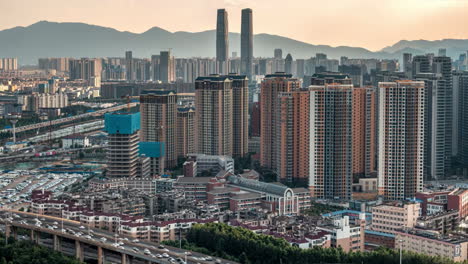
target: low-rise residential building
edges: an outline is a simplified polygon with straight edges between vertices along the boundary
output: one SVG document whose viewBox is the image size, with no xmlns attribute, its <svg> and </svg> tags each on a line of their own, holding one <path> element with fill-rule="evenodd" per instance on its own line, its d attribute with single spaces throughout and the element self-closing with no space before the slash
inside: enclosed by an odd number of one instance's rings
<svg viewBox="0 0 468 264">
<path fill-rule="evenodd" d="M 411 228 L 415 226 L 418 219 L 420 215 L 420 204 L 415 202 L 393 202 L 391 203 L 379 205 L 372 208 L 372 230 L 387 233 L 393 233 L 397 230 L 402 228 L 407 227 Z"/>
<path fill-rule="evenodd" d="M 468 189 L 460 188 L 449 193 L 447 197 L 448 202 L 447 209 L 450 210 L 457 210 L 461 219 L 465 219 L 468 215 Z"/>
<path fill-rule="evenodd" d="M 193 175 L 183 175 L 189 177 L 193 177 L 200 174 L 204 172 L 208 172 L 215 175 L 222 170 L 226 171 L 230 173 L 234 174 L 234 158 L 227 156 L 209 155 L 201 154 L 188 154 L 186 163 L 184 165 L 184 172 L 187 165 L 187 172 L 196 172 L 196 174 L 192 176 Z"/>
<path fill-rule="evenodd" d="M 416 227 L 422 229 L 437 231 L 441 234 L 446 234 L 456 230 L 460 223 L 459 213 L 455 210 L 452 210 L 421 217 L 417 221 Z"/>
<path fill-rule="evenodd" d="M 80 134 L 73 134 L 62 138 L 62 148 L 80 148 L 89 147 L 90 145 L 89 139 L 86 135 Z"/>
<path fill-rule="evenodd" d="M 444 257 L 457 262 L 468 260 L 468 238 L 465 236 L 450 235 L 452 236 L 442 236 L 435 232 L 413 229 L 406 229 L 395 231 L 395 248 L 403 248 L 404 250 L 427 255 Z"/>
<path fill-rule="evenodd" d="M 361 221 L 358 225 L 352 225 L 349 220 L 349 216 L 346 216 L 334 219 L 332 218 L 328 224 L 318 226 L 317 228 L 321 230 L 325 231 L 331 234 L 331 247 L 339 248 L 340 246 L 345 252 L 356 251 L 364 251 L 364 243 L 365 239 L 364 235 L 365 227 L 365 217 L 363 213 L 360 217 Z"/>
</svg>

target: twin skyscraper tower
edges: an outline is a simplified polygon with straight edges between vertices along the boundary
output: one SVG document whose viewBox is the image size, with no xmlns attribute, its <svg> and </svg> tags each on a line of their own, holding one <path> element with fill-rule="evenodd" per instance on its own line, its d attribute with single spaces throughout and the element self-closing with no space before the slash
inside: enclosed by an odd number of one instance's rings
<svg viewBox="0 0 468 264">
<path fill-rule="evenodd" d="M 219 74 L 227 74 L 230 72 L 229 67 L 229 41 L 228 18 L 228 12 L 224 9 L 218 9 L 217 14 L 216 43 L 216 53 L 217 69 Z M 241 25 L 241 62 L 240 73 L 247 76 L 250 79 L 252 75 L 253 59 L 253 33 L 252 10 L 248 8 L 242 10 Z"/>
</svg>

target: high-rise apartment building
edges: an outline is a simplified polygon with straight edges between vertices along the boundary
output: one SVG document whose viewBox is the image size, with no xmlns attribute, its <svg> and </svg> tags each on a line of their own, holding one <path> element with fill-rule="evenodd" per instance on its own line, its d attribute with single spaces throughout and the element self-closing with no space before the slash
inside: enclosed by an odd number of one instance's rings
<svg viewBox="0 0 468 264">
<path fill-rule="evenodd" d="M 217 9 L 217 16 L 216 39 L 216 57 L 218 74 L 225 74 L 229 73 L 229 42 L 228 37 L 229 33 L 228 26 L 228 12 L 224 9 Z"/>
<path fill-rule="evenodd" d="M 240 157 L 245 156 L 248 152 L 249 121 L 249 99 L 248 78 L 244 75 L 237 75 L 231 74 L 227 77 L 232 81 L 232 120 L 233 146 L 232 148 L 233 156 L 237 156 Z"/>
<path fill-rule="evenodd" d="M 174 91 L 166 90 L 146 90 L 141 93 L 140 98 L 141 128 L 141 142 L 158 142 L 153 144 L 157 147 L 163 146 L 164 150 L 162 156 L 160 152 L 155 153 L 156 155 L 147 154 L 145 155 L 151 159 L 151 171 L 153 175 L 159 174 L 166 168 L 171 168 L 177 166 L 176 131 L 177 133 L 177 96 Z"/>
<path fill-rule="evenodd" d="M 195 109 L 192 107 L 179 107 L 177 110 L 177 157 L 185 157 L 191 153 L 195 153 L 195 145 L 194 141 L 195 137 Z"/>
<path fill-rule="evenodd" d="M 125 59 L 126 73 L 126 77 L 127 81 L 131 81 L 134 80 L 134 73 L 133 64 L 134 64 L 133 60 L 132 51 L 126 51 L 125 54 Z"/>
<path fill-rule="evenodd" d="M 152 80 L 155 81 L 159 80 L 159 71 L 160 59 L 160 55 L 152 55 L 151 58 L 151 72 Z"/>
<path fill-rule="evenodd" d="M 252 9 L 247 8 L 242 10 L 241 25 L 241 74 L 246 75 L 250 79 L 252 78 L 253 64 L 253 24 Z"/>
<path fill-rule="evenodd" d="M 459 72 L 454 75 L 454 95 L 453 100 L 457 100 L 454 103 L 454 107 L 456 106 L 454 112 L 456 115 L 454 119 L 454 132 L 458 132 L 453 137 L 457 144 L 454 150 L 458 158 L 458 161 L 464 165 L 468 165 L 468 72 Z"/>
<path fill-rule="evenodd" d="M 275 118 L 276 128 L 274 126 L 276 138 L 274 141 L 276 151 L 275 170 L 278 180 L 282 182 L 307 184 L 309 180 L 309 149 L 310 145 L 309 140 L 309 132 L 310 126 L 309 122 L 310 106 L 310 92 L 306 89 L 301 90 L 296 90 L 288 92 L 279 92 L 277 102 L 278 110 L 275 114 Z"/>
<path fill-rule="evenodd" d="M 228 76 L 212 75 L 205 77 L 198 77 L 195 82 L 195 121 L 196 127 L 195 138 L 196 152 L 201 154 L 212 155 L 221 155 L 232 156 L 233 152 L 232 148 L 233 142 L 233 94 L 232 81 Z"/>
<path fill-rule="evenodd" d="M 175 81 L 175 63 L 174 58 L 171 54 L 171 51 L 162 51 L 160 52 L 159 61 L 159 72 L 158 76 L 160 77 L 157 79 L 163 83 L 170 83 Z"/>
<path fill-rule="evenodd" d="M 14 71 L 18 69 L 18 62 L 17 58 L 0 58 L 0 70 L 7 71 Z"/>
<path fill-rule="evenodd" d="M 292 78 L 292 74 L 278 73 L 274 74 L 266 75 L 261 84 L 260 102 L 261 122 L 261 139 L 260 162 L 262 166 L 272 169 L 275 169 L 276 161 L 276 128 L 278 125 L 275 116 L 279 111 L 278 100 L 278 95 L 282 92 L 290 92 L 300 88 L 300 80 Z"/>
<path fill-rule="evenodd" d="M 424 170 L 425 120 L 425 102 L 426 94 L 424 81 L 397 81 L 395 82 L 383 82 L 379 83 L 379 114 L 378 181 L 379 194 L 388 200 L 402 200 L 406 198 L 414 197 L 416 193 L 422 191 Z"/>
<path fill-rule="evenodd" d="M 410 53 L 404 53 L 403 56 L 403 71 L 408 79 L 412 79 L 413 74 L 412 69 L 412 54 Z"/>
<path fill-rule="evenodd" d="M 458 157 L 460 162 L 463 164 L 468 164 L 468 103 L 468 72 L 465 71 L 461 72 L 453 72 L 453 90 L 452 103 L 453 109 L 452 136 L 452 157 Z M 463 160 L 461 158 L 464 156 Z"/>
<path fill-rule="evenodd" d="M 69 71 L 69 58 L 65 58 L 61 57 L 63 58 L 40 58 L 38 59 L 38 63 L 39 69 L 46 70 L 54 69 L 55 70 L 60 72 L 64 72 Z"/>
<path fill-rule="evenodd" d="M 376 101 L 376 90 L 371 87 L 361 87 L 353 89 L 353 107 L 352 111 L 353 125 L 352 133 L 353 151 L 353 174 L 361 177 L 364 176 L 371 176 L 372 173 L 376 172 L 376 148 L 377 144 L 376 139 L 376 115 L 375 111 Z"/>
<path fill-rule="evenodd" d="M 353 129 L 353 84 L 341 84 L 331 83 L 322 85 L 313 85 L 309 87 L 310 91 L 310 143 L 309 188 L 312 196 L 321 199 L 338 199 L 351 200 L 352 175 L 353 169 L 352 159 L 353 149 L 353 139 L 352 135 Z"/>
<path fill-rule="evenodd" d="M 109 113 L 105 115 L 105 130 L 108 134 L 107 159 L 107 169 L 106 176 L 113 178 L 134 177 L 138 177 L 139 157 L 139 139 L 140 117 L 140 113 Z"/>
<path fill-rule="evenodd" d="M 102 63 L 101 59 L 82 58 L 80 59 L 69 59 L 69 76 L 71 80 L 75 80 L 79 79 L 82 80 L 86 80 L 89 82 L 96 78 L 100 78 L 102 70 Z"/>
<path fill-rule="evenodd" d="M 426 179 L 443 179 L 450 169 L 452 153 L 452 120 L 453 116 L 452 97 L 452 65 L 450 57 L 434 57 L 426 55 L 427 56 L 416 56 L 413 62 L 417 72 L 412 76 L 416 80 L 424 81 L 426 89 L 425 108 L 425 159 L 425 169 L 424 175 Z"/>
</svg>

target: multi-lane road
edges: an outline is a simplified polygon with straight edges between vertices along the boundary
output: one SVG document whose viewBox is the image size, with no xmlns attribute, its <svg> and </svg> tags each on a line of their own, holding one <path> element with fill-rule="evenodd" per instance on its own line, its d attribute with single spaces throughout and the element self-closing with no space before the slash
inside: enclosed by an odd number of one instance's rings
<svg viewBox="0 0 468 264">
<path fill-rule="evenodd" d="M 107 255 L 105 263 L 113 259 L 120 258 L 120 256 L 128 256 L 135 259 L 132 261 L 127 261 L 126 263 L 139 263 L 140 260 L 144 263 L 156 263 L 167 264 L 171 263 L 210 264 L 219 263 L 228 264 L 233 264 L 234 262 L 209 256 L 195 252 L 188 251 L 178 248 L 164 246 L 160 244 L 148 241 L 142 241 L 106 231 L 101 229 L 89 228 L 82 225 L 78 222 L 55 217 L 39 215 L 11 210 L 0 211 L 0 223 L 10 226 L 29 230 L 51 236 L 36 240 L 37 243 L 54 248 L 56 243 L 54 237 L 61 237 L 61 251 L 66 254 L 76 256 L 76 252 L 73 248 L 74 244 L 67 249 L 65 241 L 78 241 L 87 247 L 84 248 L 86 257 L 92 256 L 96 259 L 101 255 Z M 90 252 L 92 248 L 94 248 L 94 252 Z M 119 256 L 115 258 L 115 253 Z M 119 261 L 117 263 L 124 263 Z"/>
<path fill-rule="evenodd" d="M 98 116 L 102 115 L 106 113 L 113 112 L 130 107 L 130 108 L 135 107 L 139 103 L 130 103 L 129 105 L 125 104 L 107 108 L 103 109 L 74 116 L 48 121 L 46 121 L 29 125 L 18 127 L 16 129 L 16 133 L 18 133 L 30 130 L 46 127 L 57 125 L 74 121 L 93 116 Z M 12 132 L 12 128 L 5 129 L 1 130 L 0 129 L 0 133 L 8 132 Z"/>
</svg>

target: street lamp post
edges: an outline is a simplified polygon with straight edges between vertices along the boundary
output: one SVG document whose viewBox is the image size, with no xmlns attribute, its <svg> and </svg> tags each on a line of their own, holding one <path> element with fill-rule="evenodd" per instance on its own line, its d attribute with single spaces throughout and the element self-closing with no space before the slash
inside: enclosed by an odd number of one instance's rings
<svg viewBox="0 0 468 264">
<path fill-rule="evenodd" d="M 403 240 L 400 239 L 399 241 L 400 245 L 399 252 L 399 263 L 402 264 L 402 244 Z"/>
</svg>

